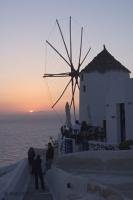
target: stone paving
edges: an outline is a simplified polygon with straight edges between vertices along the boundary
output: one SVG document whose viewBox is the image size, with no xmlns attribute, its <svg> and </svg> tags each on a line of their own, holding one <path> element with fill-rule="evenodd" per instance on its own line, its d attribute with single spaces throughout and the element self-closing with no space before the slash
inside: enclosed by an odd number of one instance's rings
<svg viewBox="0 0 133 200">
<path fill-rule="evenodd" d="M 35 188 L 34 181 L 34 177 L 31 176 L 30 182 L 28 188 L 28 189 L 23 200 L 53 200 L 52 196 L 47 185 L 45 183 L 45 190 L 40 189 L 36 190 Z"/>
</svg>

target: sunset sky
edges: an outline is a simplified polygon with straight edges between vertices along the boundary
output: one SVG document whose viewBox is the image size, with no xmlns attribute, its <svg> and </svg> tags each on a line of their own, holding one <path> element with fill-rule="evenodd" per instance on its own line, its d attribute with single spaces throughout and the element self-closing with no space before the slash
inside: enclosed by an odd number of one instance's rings
<svg viewBox="0 0 133 200">
<path fill-rule="evenodd" d="M 90 62 L 103 48 L 104 43 L 109 52 L 125 66 L 132 71 L 133 67 L 133 2 L 132 0 L 52 0 L 0 0 L 0 113 L 7 112 L 28 112 L 35 111 L 50 110 L 52 104 L 57 98 L 67 83 L 69 79 L 52 79 L 44 80 L 42 77 L 45 71 L 48 73 L 52 73 L 69 71 L 69 68 L 48 46 L 46 50 L 46 40 L 51 41 L 63 54 L 63 46 L 61 46 L 61 39 L 54 20 L 59 19 L 65 38 L 68 38 L 68 30 L 69 16 L 72 16 L 73 40 L 73 48 L 76 47 L 75 56 L 79 45 L 80 31 L 80 26 L 84 27 L 84 51 L 91 47 L 91 51 L 86 61 L 86 64 Z M 56 110 L 63 108 L 65 104 L 65 102 L 70 100 L 71 89 L 69 89 L 67 93 L 57 106 Z"/>
</svg>

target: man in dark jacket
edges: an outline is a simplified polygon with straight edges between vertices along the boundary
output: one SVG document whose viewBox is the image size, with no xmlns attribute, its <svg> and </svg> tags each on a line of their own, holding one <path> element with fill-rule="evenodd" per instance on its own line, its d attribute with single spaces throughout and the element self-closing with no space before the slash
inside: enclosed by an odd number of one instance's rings
<svg viewBox="0 0 133 200">
<path fill-rule="evenodd" d="M 48 146 L 48 148 L 46 152 L 46 170 L 50 169 L 53 161 L 54 155 L 54 149 L 51 143 L 49 141 Z"/>
<path fill-rule="evenodd" d="M 38 180 L 39 178 L 41 182 L 41 186 L 44 191 L 44 182 L 42 170 L 41 161 L 42 161 L 40 157 L 40 155 L 37 155 L 36 159 L 33 161 L 33 171 L 35 178 L 35 188 L 38 189 L 39 187 Z"/>
</svg>

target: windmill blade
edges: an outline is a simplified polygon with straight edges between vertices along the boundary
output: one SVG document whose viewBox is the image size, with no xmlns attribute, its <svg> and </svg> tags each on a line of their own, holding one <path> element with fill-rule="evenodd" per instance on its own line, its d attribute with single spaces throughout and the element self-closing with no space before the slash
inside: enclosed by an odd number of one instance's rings
<svg viewBox="0 0 133 200">
<path fill-rule="evenodd" d="M 71 64 L 72 62 L 72 42 L 71 29 L 71 15 L 70 18 L 69 28 L 70 36 L 70 54 Z"/>
<path fill-rule="evenodd" d="M 72 91 L 72 97 L 70 105 L 70 109 L 71 108 L 73 100 L 75 93 L 76 87 L 76 83 L 75 81 L 74 89 Z"/>
<path fill-rule="evenodd" d="M 76 121 L 76 114 L 75 103 L 75 99 L 76 85 L 77 85 L 80 90 L 80 88 L 78 82 L 75 82 L 75 84 L 72 90 L 72 100 L 71 98 L 70 109 L 73 104 L 74 117 Z"/>
<path fill-rule="evenodd" d="M 76 83 L 78 87 L 79 91 L 80 89 L 79 82 L 77 81 Z"/>
<path fill-rule="evenodd" d="M 53 105 L 52 108 L 56 107 L 55 106 L 59 101 L 62 97 L 68 87 L 72 80 L 72 77 L 70 80 L 63 91 L 60 96 L 57 100 Z"/>
<path fill-rule="evenodd" d="M 79 57 L 78 70 L 79 72 L 80 66 L 81 55 L 82 49 L 82 44 L 83 32 L 83 26 L 81 29 L 81 36 L 80 49 Z"/>
<path fill-rule="evenodd" d="M 80 64 L 79 69 L 80 70 L 81 65 L 82 65 L 89 53 L 91 49 L 90 47 L 86 54 L 84 58 Z"/>
<path fill-rule="evenodd" d="M 65 41 L 64 38 L 60 25 L 58 20 L 56 18 L 56 22 L 57 24 L 62 38 L 64 46 L 65 46 L 65 49 L 67 53 L 68 58 L 72 66 L 72 62 L 70 56 L 68 52 L 68 49 Z"/>
<path fill-rule="evenodd" d="M 74 78 L 72 77 L 71 87 L 72 93 L 72 98 L 73 100 L 73 86 Z M 71 100 L 70 107 L 71 109 L 72 104 L 72 100 Z"/>
<path fill-rule="evenodd" d="M 75 92 L 76 86 L 76 82 L 74 86 L 74 79 L 72 77 L 72 98 L 70 106 L 70 109 L 73 104 L 74 119 L 76 120 L 75 106 L 74 94 Z"/>
<path fill-rule="evenodd" d="M 75 101 L 73 97 L 73 106 L 74 118 L 76 122 L 76 114 Z"/>
<path fill-rule="evenodd" d="M 51 43 L 46 40 L 46 43 L 59 55 L 71 68 L 71 64 L 60 54 L 62 53 L 59 53 L 59 52 Z"/>
<path fill-rule="evenodd" d="M 75 95 L 74 97 L 76 88 L 76 82 L 75 85 L 73 89 L 72 100 L 73 108 L 74 114 L 74 118 L 76 121 L 76 114 L 75 101 Z"/>
<path fill-rule="evenodd" d="M 70 75 L 70 73 L 59 73 L 55 74 L 45 74 L 44 73 L 43 78 L 52 77 L 69 77 Z"/>
</svg>

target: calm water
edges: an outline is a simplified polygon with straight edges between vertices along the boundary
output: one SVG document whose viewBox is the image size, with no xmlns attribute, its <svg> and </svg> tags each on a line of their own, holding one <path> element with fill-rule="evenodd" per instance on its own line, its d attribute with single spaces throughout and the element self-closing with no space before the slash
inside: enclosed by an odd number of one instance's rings
<svg viewBox="0 0 133 200">
<path fill-rule="evenodd" d="M 9 165 L 7 164 L 13 163 L 27 156 L 27 151 L 30 146 L 42 148 L 44 148 L 49 140 L 50 135 L 54 138 L 56 138 L 59 132 L 61 124 L 61 122 L 58 117 L 53 115 L 49 116 L 42 114 L 28 114 L 30 115 L 16 116 L 16 115 L 0 117 L 0 166 Z"/>
</svg>

